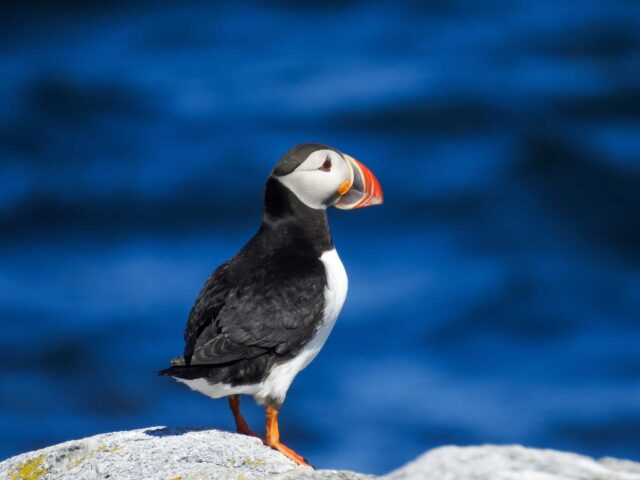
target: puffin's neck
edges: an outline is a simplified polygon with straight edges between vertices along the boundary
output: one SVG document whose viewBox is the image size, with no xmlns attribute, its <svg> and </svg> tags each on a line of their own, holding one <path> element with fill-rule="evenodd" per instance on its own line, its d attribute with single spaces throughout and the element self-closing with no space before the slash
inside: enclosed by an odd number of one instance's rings
<svg viewBox="0 0 640 480">
<path fill-rule="evenodd" d="M 305 244 L 310 247 L 319 255 L 334 248 L 325 209 L 314 209 L 301 202 L 291 191 L 275 178 L 270 177 L 266 185 L 263 215 L 261 230 L 276 234 L 284 244 L 290 244 L 298 246 Z"/>
</svg>

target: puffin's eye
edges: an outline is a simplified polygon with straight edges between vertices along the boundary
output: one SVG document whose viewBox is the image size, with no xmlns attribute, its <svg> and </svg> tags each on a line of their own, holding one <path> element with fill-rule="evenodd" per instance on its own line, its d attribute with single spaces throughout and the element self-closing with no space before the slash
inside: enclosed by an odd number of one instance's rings
<svg viewBox="0 0 640 480">
<path fill-rule="evenodd" d="M 320 170 L 327 171 L 327 172 L 331 170 L 332 164 L 331 159 L 328 157 L 327 157 L 324 162 L 322 166 L 321 168 L 320 166 Z"/>
</svg>

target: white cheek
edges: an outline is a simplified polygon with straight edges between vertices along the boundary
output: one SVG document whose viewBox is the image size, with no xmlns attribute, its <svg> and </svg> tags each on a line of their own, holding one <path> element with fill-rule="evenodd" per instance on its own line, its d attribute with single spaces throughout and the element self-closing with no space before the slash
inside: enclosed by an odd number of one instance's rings
<svg viewBox="0 0 640 480">
<path fill-rule="evenodd" d="M 326 172 L 319 169 L 314 171 L 295 171 L 290 174 L 283 177 L 275 177 L 291 191 L 295 194 L 298 199 L 308 206 L 315 209 L 326 209 L 325 202 L 335 194 L 340 184 L 340 180 L 338 177 L 338 172 Z"/>
<path fill-rule="evenodd" d="M 298 199 L 308 206 L 315 209 L 326 209 L 327 204 L 330 200 L 338 198 L 337 193 L 339 188 L 345 181 L 350 179 L 351 174 L 345 160 L 338 153 L 328 150 L 318 150 L 310 155 L 299 167 L 290 174 L 276 178 L 295 194 Z M 330 171 L 322 170 L 323 166 L 327 158 L 331 160 L 332 166 Z"/>
</svg>

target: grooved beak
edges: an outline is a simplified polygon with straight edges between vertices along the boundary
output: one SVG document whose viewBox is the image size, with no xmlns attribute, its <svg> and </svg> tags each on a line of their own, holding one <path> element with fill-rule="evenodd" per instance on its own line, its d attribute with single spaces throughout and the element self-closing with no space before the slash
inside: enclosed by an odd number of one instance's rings
<svg viewBox="0 0 640 480">
<path fill-rule="evenodd" d="M 338 193 L 342 196 L 335 205 L 337 208 L 346 210 L 371 206 L 378 205 L 383 203 L 383 193 L 379 181 L 367 167 L 349 155 L 343 154 L 352 173 L 353 180 L 349 188 L 343 188 L 348 186 L 343 185 Z"/>
</svg>

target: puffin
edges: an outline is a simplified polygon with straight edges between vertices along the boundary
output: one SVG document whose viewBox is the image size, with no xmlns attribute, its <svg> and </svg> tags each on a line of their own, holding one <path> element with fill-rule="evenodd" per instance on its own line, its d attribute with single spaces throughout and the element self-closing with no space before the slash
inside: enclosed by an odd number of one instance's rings
<svg viewBox="0 0 640 480">
<path fill-rule="evenodd" d="M 266 431 L 263 442 L 300 465 L 311 466 L 304 458 L 281 442 L 278 425 L 278 415 L 292 381 L 318 354 L 331 332 L 345 301 L 348 287 L 347 274 L 334 246 L 327 216 L 327 207 L 349 210 L 382 204 L 383 195 L 380 183 L 368 168 L 351 156 L 327 145 L 306 142 L 285 152 L 266 181 L 262 219 L 259 230 L 237 254 L 212 272 L 198 295 L 188 317 L 184 333 L 184 353 L 170 362 L 171 366 L 159 372 L 187 385 L 191 389 L 213 398 L 227 397 L 238 433 L 258 437 L 245 420 L 240 409 L 240 395 L 250 395 L 265 407 Z"/>
</svg>

